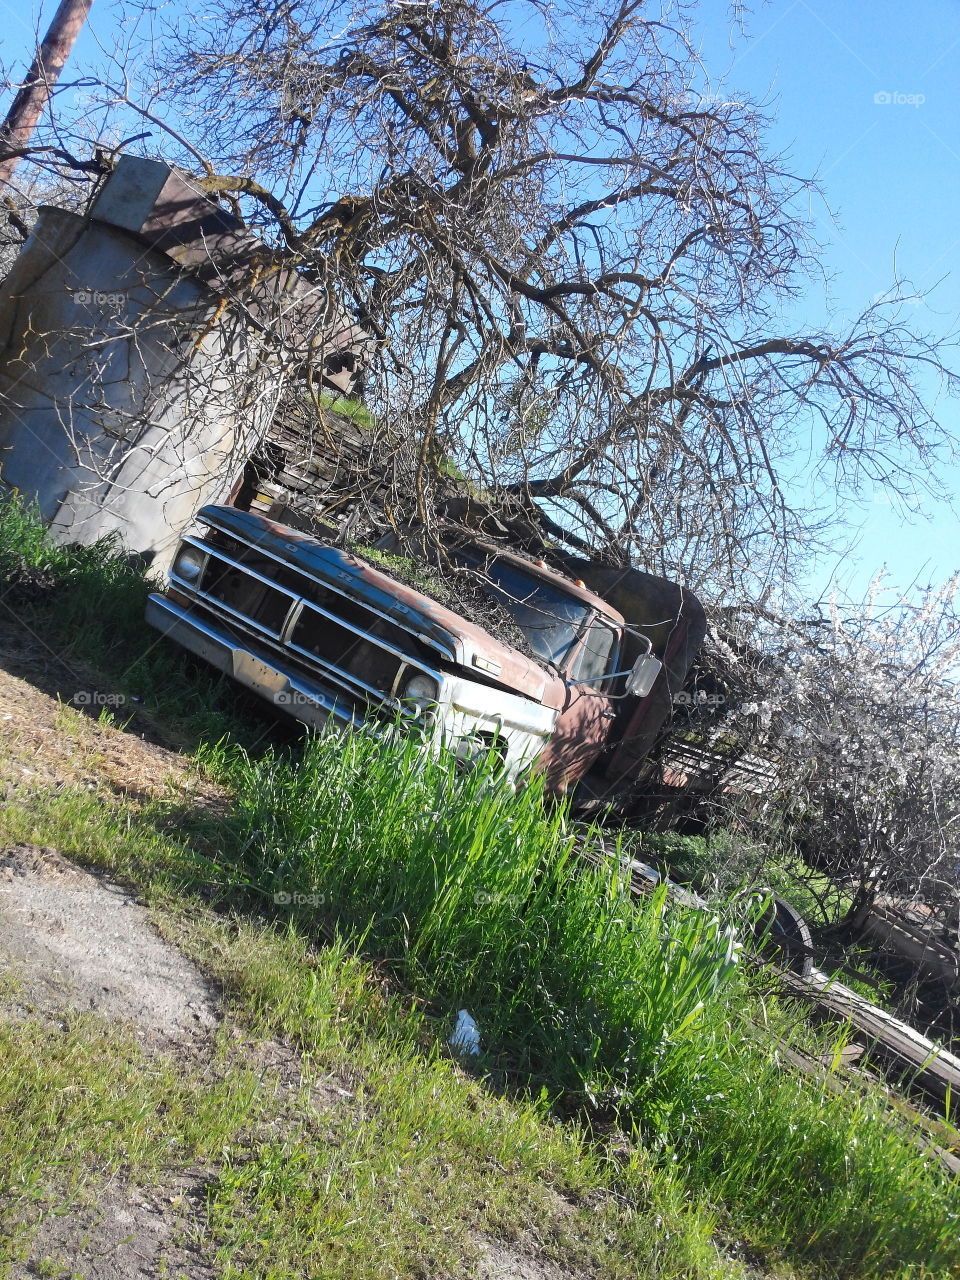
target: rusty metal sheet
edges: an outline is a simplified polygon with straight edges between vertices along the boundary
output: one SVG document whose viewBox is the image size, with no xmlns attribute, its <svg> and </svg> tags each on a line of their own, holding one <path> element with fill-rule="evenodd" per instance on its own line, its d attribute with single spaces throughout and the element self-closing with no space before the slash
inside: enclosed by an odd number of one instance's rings
<svg viewBox="0 0 960 1280">
<path fill-rule="evenodd" d="M 644 760 L 672 713 L 674 695 L 680 691 L 706 633 L 706 620 L 703 607 L 691 591 L 665 579 L 636 569 L 621 569 L 575 560 L 575 569 L 588 584 L 620 609 L 629 626 L 636 628 L 651 641 L 654 654 L 662 660 L 663 667 L 651 693 L 639 700 L 615 750 L 610 753 L 605 770 L 611 797 L 628 791 L 642 766 Z M 639 652 L 639 645 L 631 650 L 629 632 L 624 654 L 625 665 L 630 665 Z"/>
<path fill-rule="evenodd" d="M 303 360 L 309 355 L 324 372 L 325 381 L 347 394 L 374 347 L 373 340 L 327 293 L 281 260 L 272 263 L 269 249 L 234 214 L 218 205 L 192 176 L 166 163 L 124 154 L 92 205 L 91 219 L 127 231 L 163 254 L 215 292 L 228 297 L 238 293 L 244 298 L 246 317 L 281 335 L 291 347 L 304 346 Z"/>
</svg>

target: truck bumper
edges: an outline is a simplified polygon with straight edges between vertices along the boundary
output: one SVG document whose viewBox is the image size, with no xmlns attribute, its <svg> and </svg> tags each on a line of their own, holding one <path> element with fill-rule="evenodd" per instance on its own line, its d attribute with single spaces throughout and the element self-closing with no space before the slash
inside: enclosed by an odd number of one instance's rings
<svg viewBox="0 0 960 1280">
<path fill-rule="evenodd" d="M 152 593 L 148 598 L 145 621 L 164 635 L 294 718 L 315 728 L 329 727 L 331 722 L 343 726 L 355 726 L 364 722 L 350 709 L 338 701 L 336 693 L 297 672 L 283 669 L 267 651 L 259 652 L 250 647 L 244 638 L 222 625 L 210 623 L 185 610 L 165 596 Z"/>
</svg>

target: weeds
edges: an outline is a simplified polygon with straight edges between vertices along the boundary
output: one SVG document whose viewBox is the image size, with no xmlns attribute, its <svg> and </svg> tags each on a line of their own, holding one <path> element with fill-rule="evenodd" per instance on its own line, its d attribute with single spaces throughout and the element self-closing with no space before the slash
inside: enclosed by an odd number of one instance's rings
<svg viewBox="0 0 960 1280">
<path fill-rule="evenodd" d="M 139 721 L 160 731 L 165 740 L 191 748 L 201 741 L 215 741 L 227 733 L 247 743 L 262 735 L 263 725 L 246 710 L 246 704 L 231 683 L 199 663 L 188 664 L 147 625 L 143 618 L 147 595 L 159 584 L 150 580 L 113 537 L 88 545 L 59 546 L 49 541 L 36 511 L 15 495 L 0 493 L 0 618 L 13 616 L 36 636 L 40 645 L 57 657 L 81 690 L 94 670 L 103 694 L 123 696 L 126 709 L 135 708 Z"/>
<path fill-rule="evenodd" d="M 113 1028 L 95 1015 L 72 1014 L 59 1027 L 46 1018 L 0 1019 L 0 1258 L 0 1271 L 23 1257 L 37 1224 L 49 1213 L 67 1213 L 90 1198 L 104 1184 L 119 1176 L 147 1182 L 176 1160 L 183 1166 L 207 1163 L 233 1144 L 263 1109 L 262 1080 L 243 1064 L 223 1064 L 216 1072 L 186 1073 L 173 1060 L 147 1056 L 130 1034 Z"/>
<path fill-rule="evenodd" d="M 913 1145 L 880 1093 L 840 1093 L 785 1072 L 775 1043 L 796 1036 L 797 1011 L 765 1001 L 766 1035 L 758 1035 L 759 998 L 735 968 L 735 935 L 718 917 L 669 908 L 663 893 L 632 903 L 615 869 L 589 868 L 577 857 L 561 811 L 546 816 L 534 786 L 518 797 L 481 772 L 460 779 L 448 761 L 427 758 L 414 743 L 386 745 L 359 736 L 314 738 L 296 762 L 233 753 L 220 759 L 237 794 L 235 824 L 220 867 L 224 885 L 276 904 L 303 929 L 337 930 L 373 954 L 389 956 L 405 984 L 424 997 L 443 1028 L 461 1003 L 472 1010 L 486 1040 L 481 1069 L 495 1082 L 546 1093 L 561 1102 L 565 1115 L 585 1106 L 595 1117 L 633 1125 L 650 1148 L 683 1174 L 707 1202 L 725 1205 L 731 1222 L 772 1248 L 839 1274 L 894 1273 L 907 1262 L 945 1268 L 960 1261 L 960 1203 L 955 1190 Z"/>
<path fill-rule="evenodd" d="M 612 865 L 591 868 L 580 858 L 562 810 L 546 815 L 538 785 L 532 784 L 519 796 L 481 769 L 461 779 L 451 758 L 431 759 L 411 739 L 388 747 L 360 733 L 351 738 L 315 737 L 295 762 L 267 756 L 255 762 L 236 752 L 220 760 L 237 794 L 233 839 L 221 867 L 225 883 L 278 904 L 292 904 L 292 917 L 305 923 L 317 916 L 379 955 L 392 956 L 404 983 L 427 996 L 439 1016 L 466 1003 L 485 1029 L 490 1047 L 487 1068 L 535 1078 L 569 1102 L 620 1105 L 644 1094 L 647 1114 L 669 1114 L 677 1063 L 690 1053 L 703 1004 L 731 975 L 737 944 L 718 918 L 671 908 L 663 891 L 638 908 Z"/>
<path fill-rule="evenodd" d="M 44 835 L 88 862 L 136 880 L 153 904 L 160 928 L 221 985 L 228 1006 L 227 1025 L 216 1060 L 185 1074 L 175 1061 L 145 1056 L 134 1043 L 89 1015 L 62 1027 L 30 1022 L 0 1028 L 0 1158 L 0 1229 L 0 1266 L 23 1258 L 32 1223 L 48 1210 L 70 1213 L 114 1180 L 150 1185 L 188 1166 L 204 1183 L 203 1212 L 195 1211 L 194 1229 L 216 1253 L 224 1276 L 269 1275 L 335 1280 L 377 1280 L 384 1275 L 472 1276 L 478 1248 L 486 1238 L 526 1239 L 525 1248 L 555 1260 L 566 1275 L 581 1270 L 619 1280 L 650 1273 L 662 1280 L 729 1280 L 740 1273 L 716 1254 L 710 1216 L 687 1202 L 674 1176 L 639 1160 L 612 1175 L 603 1155 L 577 1126 L 552 1123 L 543 1100 L 498 1099 L 450 1060 L 421 1011 L 385 988 L 381 972 L 340 942 L 313 949 L 298 930 L 214 913 L 175 891 L 189 869 L 180 844 L 140 823 L 121 823 L 90 795 L 64 794 L 33 809 L 8 808 L 0 818 L 2 839 Z M 278 1037 L 301 1046 L 302 1085 L 290 1085 L 244 1067 L 240 1045 L 229 1032 L 234 1017 L 255 1037 Z"/>
</svg>

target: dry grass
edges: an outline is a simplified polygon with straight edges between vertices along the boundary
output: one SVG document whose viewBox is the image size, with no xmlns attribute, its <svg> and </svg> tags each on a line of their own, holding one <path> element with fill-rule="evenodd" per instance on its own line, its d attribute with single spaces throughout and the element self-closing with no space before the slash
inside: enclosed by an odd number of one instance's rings
<svg viewBox="0 0 960 1280">
<path fill-rule="evenodd" d="M 119 727 L 123 723 L 125 707 L 105 708 L 99 719 L 66 701 L 75 696 L 78 681 L 66 671 L 56 672 L 47 661 L 47 683 L 57 686 L 46 693 L 10 670 L 24 669 L 29 661 L 29 633 L 8 625 L 0 633 L 0 788 L 24 785 L 43 788 L 78 787 L 119 795 L 135 803 L 182 798 L 197 806 L 215 809 L 225 807 L 227 792 L 208 778 L 192 759 L 157 745 Z M 90 682 L 82 683 L 83 692 L 92 692 Z"/>
</svg>

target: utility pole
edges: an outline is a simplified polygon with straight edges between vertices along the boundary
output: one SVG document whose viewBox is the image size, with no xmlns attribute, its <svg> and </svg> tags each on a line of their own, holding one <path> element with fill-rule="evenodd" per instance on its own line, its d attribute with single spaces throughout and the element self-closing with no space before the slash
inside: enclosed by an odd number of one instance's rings
<svg viewBox="0 0 960 1280">
<path fill-rule="evenodd" d="M 61 0 L 52 22 L 0 129 L 0 186 L 10 183 L 13 171 L 20 157 L 8 153 L 20 151 L 26 147 L 91 8 L 93 0 Z"/>
</svg>

